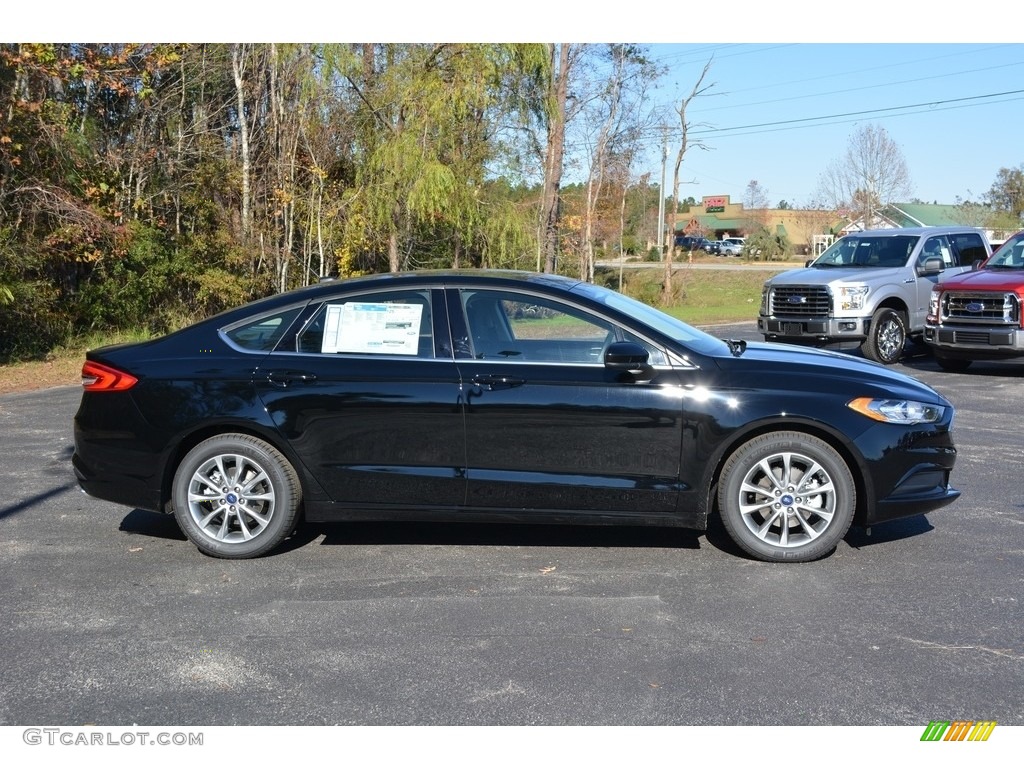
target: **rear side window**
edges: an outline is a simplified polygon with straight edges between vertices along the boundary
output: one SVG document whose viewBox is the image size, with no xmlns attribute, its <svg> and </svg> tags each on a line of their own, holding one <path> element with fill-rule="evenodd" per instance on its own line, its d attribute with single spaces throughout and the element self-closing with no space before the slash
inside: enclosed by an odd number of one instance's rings
<svg viewBox="0 0 1024 768">
<path fill-rule="evenodd" d="M 254 320 L 248 320 L 243 323 L 224 330 L 224 334 L 235 346 L 247 351 L 260 352 L 268 352 L 272 351 L 300 312 L 301 307 L 293 307 L 275 314 L 264 316 Z"/>
<path fill-rule="evenodd" d="M 317 311 L 297 336 L 297 351 L 301 353 L 391 355 L 428 358 L 434 356 L 431 306 L 429 292 L 425 291 L 395 291 L 361 295 L 325 302 Z"/>
<path fill-rule="evenodd" d="M 952 240 L 960 256 L 960 264 L 967 267 L 977 261 L 983 260 L 989 256 L 983 240 L 980 234 L 967 232 L 952 235 L 950 239 Z"/>
</svg>

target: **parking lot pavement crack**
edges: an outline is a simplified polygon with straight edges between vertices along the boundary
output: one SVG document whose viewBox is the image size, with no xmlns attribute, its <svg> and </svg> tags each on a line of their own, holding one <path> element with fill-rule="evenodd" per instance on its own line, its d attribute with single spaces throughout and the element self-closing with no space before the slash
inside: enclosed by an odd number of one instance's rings
<svg viewBox="0 0 1024 768">
<path fill-rule="evenodd" d="M 942 651 L 966 651 L 986 653 L 1018 661 L 1024 661 L 1024 654 L 1012 649 L 1002 649 L 990 648 L 978 645 L 950 645 L 901 636 L 897 636 L 898 639 L 906 641 L 922 647 Z"/>
</svg>

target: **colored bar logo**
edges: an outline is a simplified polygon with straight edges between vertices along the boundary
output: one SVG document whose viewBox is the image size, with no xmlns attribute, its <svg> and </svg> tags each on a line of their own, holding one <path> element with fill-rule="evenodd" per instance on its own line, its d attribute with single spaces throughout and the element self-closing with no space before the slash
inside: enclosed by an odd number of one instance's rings
<svg viewBox="0 0 1024 768">
<path fill-rule="evenodd" d="M 997 721 L 931 721 L 921 736 L 921 741 L 987 741 L 997 724 Z"/>
</svg>

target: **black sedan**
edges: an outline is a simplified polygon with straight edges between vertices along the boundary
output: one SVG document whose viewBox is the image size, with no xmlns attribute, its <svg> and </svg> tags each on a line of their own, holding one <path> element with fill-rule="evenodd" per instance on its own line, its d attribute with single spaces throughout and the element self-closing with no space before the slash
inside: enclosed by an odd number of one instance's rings
<svg viewBox="0 0 1024 768">
<path fill-rule="evenodd" d="M 659 525 L 705 529 L 710 515 L 718 513 L 735 542 L 754 557 L 771 561 L 809 561 L 831 553 L 853 522 L 865 527 L 943 507 L 960 494 L 948 484 L 955 457 L 950 402 L 913 378 L 853 357 L 797 347 L 717 339 L 624 295 L 576 280 L 543 274 L 471 271 L 394 274 L 325 283 L 263 299 L 155 340 L 89 351 L 83 370 L 83 397 L 75 419 L 74 467 L 81 487 L 92 496 L 130 506 L 173 513 L 183 531 L 206 554 L 229 558 L 255 557 L 276 548 L 304 520 L 452 520 Z"/>
</svg>

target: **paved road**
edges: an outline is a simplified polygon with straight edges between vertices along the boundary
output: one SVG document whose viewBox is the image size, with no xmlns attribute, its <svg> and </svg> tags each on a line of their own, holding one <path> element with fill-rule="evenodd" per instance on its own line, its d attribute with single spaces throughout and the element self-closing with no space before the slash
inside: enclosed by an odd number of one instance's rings
<svg viewBox="0 0 1024 768">
<path fill-rule="evenodd" d="M 1000 725 L 1024 725 L 1024 496 L 1020 476 L 1024 453 L 1019 410 L 1024 400 L 1024 370 L 1006 365 L 981 365 L 967 374 L 946 374 L 923 356 L 902 367 L 939 388 L 958 406 L 957 439 L 961 451 L 955 478 L 964 495 L 955 505 L 924 517 L 850 534 L 831 557 L 815 564 L 771 565 L 744 559 L 717 527 L 705 534 L 677 530 L 350 524 L 306 526 L 284 551 L 256 561 L 228 562 L 201 556 L 167 517 L 92 500 L 77 491 L 70 468 L 71 421 L 80 394 L 74 387 L 0 397 L 0 476 L 5 494 L 0 502 L 0 660 L 0 725 L 463 724 L 899 725 L 920 727 L 936 719 L 996 720 Z M 750 325 L 723 330 L 729 335 L 753 337 Z"/>
</svg>

